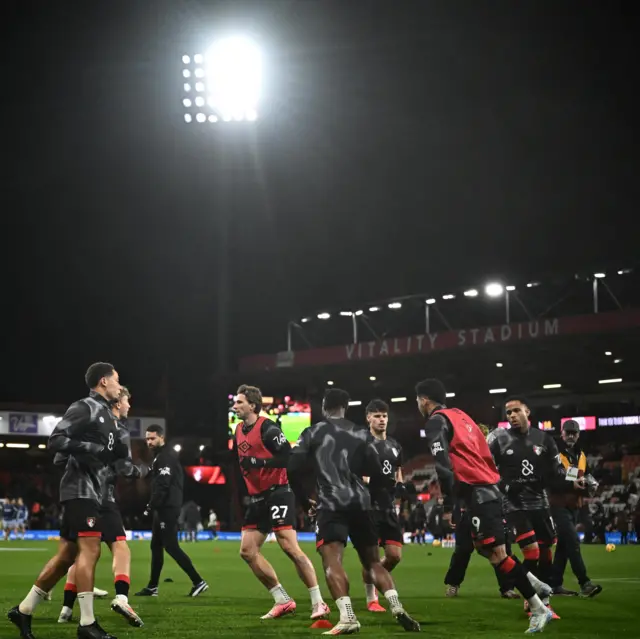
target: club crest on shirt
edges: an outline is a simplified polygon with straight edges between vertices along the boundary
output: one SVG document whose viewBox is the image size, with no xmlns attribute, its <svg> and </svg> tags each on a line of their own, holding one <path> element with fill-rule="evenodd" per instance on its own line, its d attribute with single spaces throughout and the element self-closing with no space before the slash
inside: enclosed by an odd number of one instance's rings
<svg viewBox="0 0 640 639">
<path fill-rule="evenodd" d="M 541 455 L 543 449 L 539 446 L 535 445 L 534 444 L 533 449 L 536 455 Z"/>
<path fill-rule="evenodd" d="M 87 525 L 91 528 L 93 528 L 94 527 L 96 522 L 95 518 L 91 517 L 90 517 L 85 521 L 87 521 Z"/>
</svg>

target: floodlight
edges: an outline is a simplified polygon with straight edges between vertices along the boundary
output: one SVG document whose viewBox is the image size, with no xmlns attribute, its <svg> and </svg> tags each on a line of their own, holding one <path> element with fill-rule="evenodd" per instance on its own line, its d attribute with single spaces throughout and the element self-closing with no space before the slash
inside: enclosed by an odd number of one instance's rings
<svg viewBox="0 0 640 639">
<path fill-rule="evenodd" d="M 192 122 L 192 118 L 191 114 L 187 113 L 184 116 L 185 122 L 188 123 Z"/>
<path fill-rule="evenodd" d="M 330 313 L 326 312 L 322 312 L 324 313 L 319 313 L 317 316 L 317 318 L 323 320 L 327 320 L 331 317 Z"/>
<path fill-rule="evenodd" d="M 206 121 L 206 117 L 204 113 L 198 113 L 196 116 L 196 118 L 197 122 L 202 123 L 203 123 Z"/>
<path fill-rule="evenodd" d="M 403 305 L 399 302 L 393 302 L 388 304 L 388 308 L 393 309 L 400 309 L 402 306 Z"/>
<path fill-rule="evenodd" d="M 190 57 L 187 55 L 183 55 L 182 60 L 183 63 L 185 64 L 189 64 L 190 62 Z"/>
<path fill-rule="evenodd" d="M 464 294 L 466 297 L 477 297 L 478 295 L 478 291 L 475 289 L 472 289 L 465 291 Z"/>
<path fill-rule="evenodd" d="M 191 73 L 189 69 L 184 69 L 183 72 L 183 76 L 184 78 L 188 78 L 191 77 Z"/>
<path fill-rule="evenodd" d="M 485 288 L 485 293 L 490 297 L 498 297 L 503 294 L 504 290 L 503 286 L 498 283 L 489 283 Z"/>
<path fill-rule="evenodd" d="M 198 54 L 194 55 L 194 63 L 198 64 L 202 64 L 204 60 L 203 55 L 201 54 Z"/>
<path fill-rule="evenodd" d="M 190 99 L 186 98 L 184 99 L 183 100 L 183 105 L 187 108 L 191 107 L 192 103 L 192 102 Z"/>
<path fill-rule="evenodd" d="M 239 37 L 230 37 L 217 42 L 206 53 L 204 74 L 206 77 L 208 90 L 214 102 L 214 109 L 227 121 L 232 118 L 237 120 L 250 119 L 255 120 L 261 91 L 262 69 L 261 55 L 255 43 L 247 38 Z"/>
</svg>

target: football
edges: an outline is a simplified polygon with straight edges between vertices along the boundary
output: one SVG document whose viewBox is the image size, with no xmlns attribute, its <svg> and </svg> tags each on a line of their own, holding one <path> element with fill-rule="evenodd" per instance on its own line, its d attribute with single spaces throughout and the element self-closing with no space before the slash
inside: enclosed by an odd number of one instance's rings
<svg viewBox="0 0 640 639">
<path fill-rule="evenodd" d="M 610 543 L 606 545 L 606 551 L 608 552 L 612 552 L 616 550 L 616 548 L 615 544 Z"/>
</svg>

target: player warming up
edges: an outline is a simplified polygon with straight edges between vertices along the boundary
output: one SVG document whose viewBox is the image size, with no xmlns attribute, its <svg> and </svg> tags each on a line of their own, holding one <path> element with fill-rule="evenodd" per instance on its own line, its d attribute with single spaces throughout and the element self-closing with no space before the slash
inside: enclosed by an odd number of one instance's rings
<svg viewBox="0 0 640 639">
<path fill-rule="evenodd" d="M 291 448 L 280 428 L 269 419 L 259 415 L 262 405 L 262 395 L 259 388 L 242 384 L 238 389 L 233 408 L 240 421 L 235 431 L 238 459 L 250 499 L 245 515 L 242 532 L 240 555 L 258 579 L 269 591 L 274 599 L 274 606 L 261 619 L 271 619 L 295 612 L 297 604 L 287 593 L 280 583 L 272 566 L 260 552 L 269 532 L 273 531 L 280 547 L 294 564 L 300 578 L 309 590 L 312 608 L 311 619 L 318 619 L 327 616 L 330 611 L 322 597 L 313 564 L 299 546 L 295 529 L 295 500 L 289 484 L 286 468 Z"/>
<path fill-rule="evenodd" d="M 118 475 L 133 479 L 143 476 L 144 472 L 133 464 L 131 457 L 130 437 L 126 422 L 130 408 L 130 391 L 123 386 L 119 399 L 110 409 L 118 421 L 118 440 L 126 445 L 129 453 L 126 459 L 119 460 L 111 470 L 107 483 L 107 490 L 100 509 L 101 539 L 111 551 L 116 596 L 111 603 L 112 610 L 123 616 L 133 627 L 141 627 L 145 624 L 129 603 L 128 598 L 130 583 L 130 574 L 131 554 L 126 539 L 126 535 L 121 515 L 115 500 L 115 488 Z M 75 564 L 68 572 L 64 592 L 63 606 L 57 623 L 66 623 L 71 620 L 73 608 L 77 597 L 76 574 Z M 58 465 L 67 461 L 67 455 L 58 453 L 54 461 Z"/>
<path fill-rule="evenodd" d="M 400 601 L 391 576 L 380 560 L 377 529 L 371 510 L 370 495 L 361 478 L 365 476 L 378 483 L 382 474 L 382 464 L 370 435 L 366 429 L 357 429 L 353 423 L 344 418 L 350 398 L 345 390 L 331 389 L 325 393 L 323 404 L 324 420 L 304 430 L 296 446 L 292 449 L 289 465 L 294 490 L 302 505 L 313 512 L 316 505 L 310 498 L 305 479 L 311 471 L 315 471 L 317 497 L 316 546 L 321 555 L 327 584 L 340 612 L 340 622 L 324 635 L 354 634 L 360 630 L 360 624 L 355 615 L 349 595 L 349 581 L 343 566 L 343 552 L 349 537 L 357 552 L 364 571 L 365 582 L 373 584 L 385 597 L 397 622 L 407 631 L 420 631 L 420 625 L 407 614 Z"/>
<path fill-rule="evenodd" d="M 556 531 L 545 487 L 552 476 L 566 479 L 566 470 L 560 461 L 557 446 L 549 434 L 536 428 L 531 428 L 529 422 L 530 411 L 524 398 L 513 397 L 506 401 L 505 410 L 511 429 L 496 428 L 488 437 L 489 447 L 500 474 L 505 495 L 505 509 L 508 526 L 513 529 L 516 541 L 520 546 L 524 559 L 523 563 L 525 570 L 534 574 L 546 584 L 551 581 L 552 548 L 556 541 Z M 545 597 L 544 602 L 548 607 L 550 601 Z"/>
<path fill-rule="evenodd" d="M 401 497 L 405 491 L 402 474 L 402 450 L 399 444 L 387 435 L 389 406 L 383 401 L 375 398 L 366 406 L 366 417 L 370 432 L 374 439 L 373 443 L 378 453 L 382 467 L 382 473 L 369 479 L 369 488 L 373 509 L 373 514 L 380 546 L 385 550 L 382 564 L 389 573 L 400 563 L 402 556 L 403 534 L 394 505 L 395 497 Z M 373 612 L 385 612 L 385 608 L 380 605 L 377 592 L 373 583 L 367 581 L 369 576 L 363 568 L 363 575 L 368 611 Z"/>
<path fill-rule="evenodd" d="M 24 600 L 9 611 L 8 618 L 19 629 L 21 639 L 35 639 L 31 629 L 32 614 L 47 594 L 65 575 L 75 561 L 76 567 L 76 582 L 81 615 L 77 633 L 78 639 L 116 639 L 101 628 L 94 617 L 93 596 L 95 567 L 100 555 L 101 528 L 100 508 L 112 464 L 128 456 L 128 447 L 118 441 L 118 424 L 110 409 L 111 403 L 119 398 L 121 391 L 118 374 L 111 364 L 98 362 L 90 366 L 84 378 L 90 390 L 90 396 L 71 405 L 50 436 L 48 447 L 53 453 L 63 453 L 69 456 L 60 485 L 60 500 L 63 510 L 57 554 L 47 563 Z"/>
<path fill-rule="evenodd" d="M 444 518 L 450 520 L 452 511 L 455 491 L 457 499 L 464 501 L 472 524 L 472 533 L 477 551 L 486 558 L 503 573 L 511 578 L 516 587 L 528 602 L 532 613 L 526 634 L 541 632 L 554 615 L 546 608 L 541 599 L 550 595 L 551 588 L 526 571 L 516 557 L 506 552 L 502 494 L 497 485 L 500 479 L 488 445 L 478 425 L 463 411 L 445 407 L 446 390 L 440 380 L 428 379 L 416 384 L 416 400 L 421 414 L 427 418 L 425 432 L 430 451 L 434 459 L 444 501 Z"/>
</svg>

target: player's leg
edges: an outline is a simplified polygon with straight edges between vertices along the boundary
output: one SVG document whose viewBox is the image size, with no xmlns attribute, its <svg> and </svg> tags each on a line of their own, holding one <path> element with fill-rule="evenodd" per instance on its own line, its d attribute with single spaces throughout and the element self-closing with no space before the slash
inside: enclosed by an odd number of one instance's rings
<svg viewBox="0 0 640 639">
<path fill-rule="evenodd" d="M 152 536 L 150 545 L 151 555 L 151 562 L 150 577 L 147 586 L 134 594 L 137 596 L 157 596 L 159 582 L 164 563 L 164 552 L 162 532 L 158 513 L 154 511 L 152 517 Z"/>
<path fill-rule="evenodd" d="M 460 587 L 464 580 L 470 559 L 474 551 L 474 546 L 471 534 L 471 527 L 470 518 L 467 512 L 463 512 L 455 530 L 456 539 L 454 551 L 451 558 L 449 568 L 445 577 L 444 582 L 447 587 L 445 595 L 448 597 L 456 597 Z"/>
<path fill-rule="evenodd" d="M 551 572 L 553 560 L 553 554 L 552 549 L 557 541 L 557 534 L 554 521 L 549 510 L 534 511 L 530 513 L 531 519 L 538 542 L 540 556 L 536 576 L 544 583 L 548 583 L 551 578 Z M 544 602 L 547 606 L 549 602 L 548 598 Z"/>
<path fill-rule="evenodd" d="M 541 631 L 552 617 L 552 613 L 543 604 L 540 596 L 548 596 L 551 591 L 550 587 L 538 580 L 532 573 L 528 573 L 515 556 L 507 554 L 505 543 L 505 531 L 502 504 L 500 499 L 480 504 L 474 504 L 470 510 L 473 536 L 477 552 L 489 559 L 490 563 L 511 580 L 528 603 L 532 613 L 528 633 Z"/>
<path fill-rule="evenodd" d="M 494 569 L 502 598 L 509 599 L 520 599 L 520 595 L 516 592 L 513 580 L 501 572 L 498 568 L 494 566 Z M 512 555 L 512 547 L 511 542 L 512 532 L 505 520 L 503 524 L 506 552 L 508 556 Z"/>
<path fill-rule="evenodd" d="M 315 569 L 311 561 L 298 544 L 296 531 L 290 527 L 274 529 L 276 538 L 281 548 L 294 564 L 298 575 L 308 589 L 311 601 L 311 619 L 318 619 L 326 616 L 330 613 L 330 609 L 324 601 L 319 587 Z"/>
<path fill-rule="evenodd" d="M 523 565 L 526 572 L 530 572 L 537 576 L 540 553 L 539 547 L 533 524 L 530 520 L 526 511 L 516 511 L 508 514 L 507 519 L 509 526 L 513 529 L 515 537 L 515 541 L 520 547 L 523 557 Z"/>
<path fill-rule="evenodd" d="M 130 604 L 128 599 L 130 584 L 131 553 L 127 543 L 121 516 L 118 510 L 114 509 L 108 513 L 109 525 L 105 527 L 104 540 L 107 544 L 112 554 L 112 567 L 114 578 L 115 596 L 111 603 L 111 609 L 124 617 L 132 627 L 142 627 L 144 623 Z"/>
<path fill-rule="evenodd" d="M 383 566 L 378 547 L 378 532 L 372 512 L 349 512 L 348 521 L 349 525 L 348 534 L 357 552 L 365 574 L 367 583 L 373 583 L 380 593 L 382 592 L 389 605 L 392 614 L 400 625 L 407 631 L 420 631 L 420 624 L 410 617 L 404 609 L 401 603 L 392 578 L 388 570 Z"/>
<path fill-rule="evenodd" d="M 66 623 L 71 621 L 73 608 L 77 598 L 76 574 L 75 562 L 68 571 L 64 588 L 63 601 L 63 606 L 59 615 L 58 623 Z"/>
<path fill-rule="evenodd" d="M 186 574 L 192 582 L 192 587 L 189 596 L 194 597 L 198 596 L 208 589 L 208 585 L 195 568 L 191 560 L 184 550 L 180 547 L 177 536 L 179 511 L 168 511 L 160 514 L 160 527 L 162 543 L 165 550 Z"/>
<path fill-rule="evenodd" d="M 602 586 L 592 583 L 587 574 L 587 570 L 581 554 L 581 547 L 580 542 L 576 528 L 577 518 L 577 511 L 569 511 L 567 508 L 567 520 L 568 526 L 567 530 L 566 545 L 567 554 L 573 571 L 580 585 L 580 596 L 585 597 L 592 597 L 598 594 L 602 591 Z"/>
</svg>

